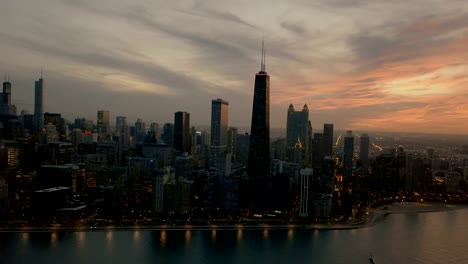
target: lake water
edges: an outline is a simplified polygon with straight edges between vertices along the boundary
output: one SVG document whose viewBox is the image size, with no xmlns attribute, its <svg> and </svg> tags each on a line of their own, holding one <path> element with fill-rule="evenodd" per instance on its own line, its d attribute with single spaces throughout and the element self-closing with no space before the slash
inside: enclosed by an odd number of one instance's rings
<svg viewBox="0 0 468 264">
<path fill-rule="evenodd" d="M 391 215 L 383 221 L 371 227 L 351 230 L 271 230 L 267 229 L 251 230 L 202 230 L 132 231 L 13 233 L 0 233 L 0 263 L 130 263 L 240 263 L 244 264 L 275 263 L 369 263 L 368 258 L 371 253 L 377 264 L 388 263 L 468 263 L 468 209 L 450 211 L 415 214 L 401 214 Z"/>
</svg>

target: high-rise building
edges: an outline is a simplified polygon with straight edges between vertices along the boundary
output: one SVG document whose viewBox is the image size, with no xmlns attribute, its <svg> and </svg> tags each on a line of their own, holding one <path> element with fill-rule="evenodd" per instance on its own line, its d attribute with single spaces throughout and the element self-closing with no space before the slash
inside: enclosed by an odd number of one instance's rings
<svg viewBox="0 0 468 264">
<path fill-rule="evenodd" d="M 175 113 L 174 124 L 174 148 L 175 150 L 183 153 L 185 152 L 189 153 L 190 151 L 190 114 L 186 112 L 180 112 L 180 111 Z"/>
<path fill-rule="evenodd" d="M 11 104 L 11 84 L 8 77 L 8 80 L 6 75 L 5 77 L 5 81 L 3 83 L 3 89 L 0 93 L 0 115 L 16 115 L 16 108 L 15 106 Z"/>
<path fill-rule="evenodd" d="M 369 165 L 369 144 L 370 142 L 369 137 L 367 133 L 363 133 L 360 138 L 360 152 L 359 159 L 361 162 L 364 169 L 367 170 Z"/>
<path fill-rule="evenodd" d="M 211 141 L 210 152 L 210 168 L 216 168 L 216 172 L 219 178 L 222 183 L 223 177 L 230 174 L 231 167 L 230 163 L 231 159 L 231 154 L 227 152 L 227 143 L 228 121 L 228 109 L 229 105 L 228 102 L 221 99 L 212 100 L 211 128 Z"/>
<path fill-rule="evenodd" d="M 55 126 L 56 128 L 57 133 L 62 134 L 62 124 L 61 126 L 62 121 L 61 114 L 57 113 L 51 113 L 48 112 L 44 113 L 44 125 L 51 124 Z"/>
<path fill-rule="evenodd" d="M 238 133 L 238 129 L 234 127 L 229 127 L 227 135 L 228 140 L 227 145 L 227 151 L 231 152 L 234 156 L 234 160 L 235 159 L 237 135 Z"/>
<path fill-rule="evenodd" d="M 299 216 L 302 217 L 308 217 L 309 215 L 309 202 L 310 200 L 312 183 L 313 171 L 310 167 L 305 169 L 300 170 L 300 196 L 299 207 L 300 205 Z"/>
<path fill-rule="evenodd" d="M 23 115 L 23 129 L 26 129 L 30 131 L 28 132 L 32 132 L 34 128 L 34 115 L 30 114 L 27 114 Z"/>
<path fill-rule="evenodd" d="M 39 80 L 35 81 L 35 94 L 34 115 L 34 123 L 35 131 L 38 132 L 43 128 L 44 124 L 43 120 L 44 108 L 44 81 L 42 77 L 42 73 L 41 72 L 41 77 Z"/>
<path fill-rule="evenodd" d="M 129 127 L 127 123 L 127 117 L 123 116 L 117 116 L 116 119 L 116 129 L 115 133 L 117 137 L 118 135 L 119 140 L 119 144 L 120 148 L 128 147 L 129 146 L 130 134 Z"/>
<path fill-rule="evenodd" d="M 109 128 L 110 120 L 110 116 L 109 111 L 103 110 L 99 110 L 97 113 L 97 132 L 100 134 L 106 134 L 110 133 Z"/>
<path fill-rule="evenodd" d="M 334 125 L 332 124 L 324 124 L 323 135 L 323 151 L 325 156 L 329 156 L 332 157 L 333 153 L 333 135 Z"/>
<path fill-rule="evenodd" d="M 270 90 L 270 77 L 265 70 L 263 43 L 262 44 L 262 54 L 261 69 L 255 76 L 255 86 L 254 90 L 250 142 L 249 147 L 248 170 L 248 174 L 254 183 L 254 196 L 251 200 L 257 208 L 262 208 L 266 207 L 267 195 L 267 187 L 270 174 L 270 128 L 269 124 L 270 120 L 269 94 Z"/>
<path fill-rule="evenodd" d="M 174 147 L 174 124 L 169 123 L 165 123 L 163 127 L 163 133 L 162 138 L 163 142 L 167 144 L 172 147 Z"/>
<path fill-rule="evenodd" d="M 121 131 L 123 127 L 127 126 L 127 118 L 124 116 L 117 116 L 116 119 L 116 134 L 119 135 L 120 135 Z"/>
<path fill-rule="evenodd" d="M 227 142 L 228 120 L 228 113 L 229 103 L 221 99 L 212 100 L 211 124 L 211 146 L 227 146 Z"/>
<path fill-rule="evenodd" d="M 190 180 L 192 179 L 193 160 L 193 156 L 186 153 L 184 153 L 176 157 L 174 164 L 175 176 L 177 180 L 180 177 Z"/>
<path fill-rule="evenodd" d="M 164 186 L 169 180 L 171 176 L 171 171 L 170 167 L 165 167 L 160 169 L 156 169 L 152 171 L 155 180 L 153 189 L 154 199 L 155 197 L 154 204 L 154 208 L 155 212 L 159 213 L 163 213 L 164 211 Z"/>
<path fill-rule="evenodd" d="M 135 123 L 135 134 L 136 144 L 140 144 L 144 139 L 146 136 L 146 123 L 141 119 L 137 119 L 137 120 Z"/>
<path fill-rule="evenodd" d="M 323 148 L 323 133 L 314 133 L 312 149 L 312 157 L 313 157 L 312 161 L 313 167 L 317 174 L 320 171 L 322 162 L 325 156 Z"/>
<path fill-rule="evenodd" d="M 287 119 L 286 144 L 286 148 L 288 152 L 288 159 L 292 162 L 292 156 L 295 151 L 298 140 L 302 144 L 302 148 L 304 152 L 303 155 L 307 164 L 309 160 L 310 153 L 309 144 L 309 112 L 308 107 L 305 103 L 301 111 L 295 111 L 293 106 L 291 103 L 288 108 Z"/>
<path fill-rule="evenodd" d="M 353 164 L 354 146 L 354 137 L 351 130 L 348 130 L 346 135 L 344 138 L 344 147 L 343 168 L 343 175 L 345 180 L 349 180 L 352 175 Z"/>
<path fill-rule="evenodd" d="M 159 124 L 154 122 L 150 124 L 150 126 L 149 131 L 154 135 L 155 139 L 159 139 L 160 135 L 159 126 Z"/>
</svg>

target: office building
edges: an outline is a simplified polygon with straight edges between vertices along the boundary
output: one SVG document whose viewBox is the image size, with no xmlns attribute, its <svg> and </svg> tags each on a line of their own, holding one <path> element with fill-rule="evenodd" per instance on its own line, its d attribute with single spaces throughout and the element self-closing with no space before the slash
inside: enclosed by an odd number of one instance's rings
<svg viewBox="0 0 468 264">
<path fill-rule="evenodd" d="M 146 136 L 146 123 L 141 119 L 137 119 L 137 120 L 135 123 L 135 133 L 134 137 L 135 139 L 135 143 L 138 144 L 142 143 Z"/>
<path fill-rule="evenodd" d="M 224 177 L 230 175 L 231 165 L 231 153 L 227 151 L 228 125 L 228 109 L 229 105 L 228 102 L 221 99 L 212 100 L 211 128 L 211 133 L 210 160 L 210 169 L 216 169 L 217 176 L 219 177 L 220 182 L 222 182 Z"/>
<path fill-rule="evenodd" d="M 333 139 L 333 135 L 334 125 L 332 124 L 324 124 L 323 135 L 323 153 L 326 157 L 327 156 L 333 157 L 333 143 L 334 145 Z"/>
<path fill-rule="evenodd" d="M 51 113 L 47 112 L 45 113 L 44 114 L 44 126 L 50 124 L 54 125 L 59 136 L 59 140 L 60 140 L 62 135 L 63 137 L 65 133 L 62 119 L 61 114 L 57 113 Z"/>
<path fill-rule="evenodd" d="M 163 127 L 163 133 L 162 138 L 163 142 L 167 144 L 172 147 L 174 147 L 174 125 L 170 123 L 166 123 Z"/>
<path fill-rule="evenodd" d="M 252 113 L 248 163 L 248 175 L 253 180 L 254 188 L 254 192 L 251 201 L 253 201 L 255 207 L 261 208 L 266 206 L 267 196 L 267 187 L 270 175 L 270 102 L 269 98 L 270 94 L 270 77 L 265 70 L 264 53 L 262 43 L 262 54 L 261 69 L 255 76 L 255 82 Z"/>
<path fill-rule="evenodd" d="M 174 148 L 175 150 L 183 153 L 185 152 L 189 153 L 190 151 L 190 114 L 186 112 L 180 112 L 180 111 L 175 113 L 174 124 Z"/>
<path fill-rule="evenodd" d="M 116 131 L 115 131 L 118 136 L 120 136 L 121 131 L 123 127 L 127 126 L 127 117 L 123 116 L 117 116 L 116 119 Z"/>
<path fill-rule="evenodd" d="M 163 213 L 164 211 L 164 185 L 168 182 L 171 177 L 171 171 L 170 167 L 165 167 L 163 168 L 151 170 L 154 176 L 154 186 L 152 190 L 153 190 L 154 200 L 154 209 L 156 213 Z"/>
<path fill-rule="evenodd" d="M 360 145 L 359 160 L 361 161 L 362 167 L 366 170 L 368 169 L 369 165 L 369 144 L 370 142 L 369 137 L 367 133 L 363 133 L 360 138 Z"/>
<path fill-rule="evenodd" d="M 97 139 L 101 142 L 105 142 L 110 140 L 110 118 L 109 111 L 101 110 L 100 109 L 97 113 L 97 130 L 99 138 Z"/>
<path fill-rule="evenodd" d="M 353 170 L 353 165 L 354 145 L 354 137 L 351 130 L 348 130 L 346 135 L 344 138 L 344 146 L 343 167 L 343 175 L 345 180 L 349 180 L 351 178 Z"/>
<path fill-rule="evenodd" d="M 42 77 L 42 71 L 41 73 L 41 77 L 39 80 L 35 81 L 35 89 L 34 118 L 34 122 L 35 132 L 40 132 L 44 125 L 43 119 L 44 109 L 44 80 Z"/>
<path fill-rule="evenodd" d="M 12 93 L 11 86 L 11 82 L 9 81 L 9 77 L 7 78 L 6 74 L 5 76 L 5 80 L 3 83 L 3 88 L 1 92 L 0 90 L 0 115 L 11 115 L 15 116 L 16 114 L 16 108 L 15 106 L 11 104 L 11 91 Z"/>
<path fill-rule="evenodd" d="M 192 179 L 193 160 L 193 156 L 186 153 L 184 153 L 176 157 L 174 164 L 175 175 L 176 179 L 179 179 L 179 177 L 190 180 Z"/>
<path fill-rule="evenodd" d="M 316 171 L 317 172 L 320 170 L 322 162 L 325 156 L 323 148 L 323 141 L 324 141 L 323 137 L 323 133 L 314 133 L 313 139 L 312 150 L 312 163 L 313 167 Z"/>
<path fill-rule="evenodd" d="M 228 113 L 229 103 L 221 99 L 212 100 L 211 124 L 211 146 L 227 146 L 228 119 Z"/>
<path fill-rule="evenodd" d="M 312 183 L 313 171 L 310 167 L 305 169 L 301 169 L 300 172 L 300 184 L 299 182 L 300 190 L 300 196 L 299 205 L 300 207 L 299 212 L 299 216 L 302 217 L 308 217 L 309 215 L 309 206 L 311 191 Z"/>
<path fill-rule="evenodd" d="M 290 104 L 288 109 L 287 116 L 286 142 L 286 147 L 288 155 L 288 160 L 294 162 L 293 159 L 294 154 L 297 150 L 296 146 L 298 141 L 301 143 L 304 157 L 299 163 L 303 163 L 308 164 L 310 160 L 309 137 L 309 110 L 306 103 L 301 111 L 295 111 L 295 110 L 292 104 Z"/>
</svg>

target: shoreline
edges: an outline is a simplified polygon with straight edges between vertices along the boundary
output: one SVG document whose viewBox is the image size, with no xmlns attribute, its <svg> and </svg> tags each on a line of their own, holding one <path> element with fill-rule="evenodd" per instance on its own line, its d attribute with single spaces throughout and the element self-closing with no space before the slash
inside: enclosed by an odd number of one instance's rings
<svg viewBox="0 0 468 264">
<path fill-rule="evenodd" d="M 188 230 L 192 231 L 233 230 L 289 230 L 293 229 L 302 230 L 344 230 L 357 229 L 371 227 L 383 221 L 391 214 L 414 214 L 449 211 L 463 209 L 467 209 L 468 206 L 458 205 L 453 205 L 442 203 L 424 203 L 412 202 L 410 203 L 402 203 L 389 205 L 385 205 L 370 211 L 367 218 L 361 221 L 339 224 L 274 224 L 270 225 L 266 224 L 246 224 L 224 225 L 174 225 L 140 226 L 136 225 L 132 226 L 103 226 L 93 227 L 89 226 L 69 227 L 54 226 L 50 227 L 32 227 L 10 228 L 0 228 L 0 233 L 25 233 L 44 232 L 48 233 L 53 232 L 99 232 L 122 231 L 167 231 L 171 230 L 178 231 L 184 231 Z"/>
</svg>

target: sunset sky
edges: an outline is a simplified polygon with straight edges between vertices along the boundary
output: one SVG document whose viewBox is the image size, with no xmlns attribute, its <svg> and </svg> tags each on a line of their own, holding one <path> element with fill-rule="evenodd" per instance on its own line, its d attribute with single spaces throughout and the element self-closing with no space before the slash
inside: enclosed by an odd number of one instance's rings
<svg viewBox="0 0 468 264">
<path fill-rule="evenodd" d="M 33 112 L 34 83 L 43 67 L 45 83 L 45 111 L 60 113 L 71 121 L 78 116 L 96 120 L 97 109 L 110 110 L 113 123 L 116 115 L 125 115 L 132 124 L 138 117 L 147 122 L 173 122 L 174 111 L 190 112 L 192 124 L 210 124 L 211 99 L 222 98 L 230 102 L 230 126 L 250 126 L 254 77 L 260 67 L 261 43 L 264 36 L 266 51 L 266 69 L 271 79 L 271 127 L 285 127 L 287 106 L 291 103 L 299 110 L 307 102 L 313 127 L 321 129 L 324 123 L 334 123 L 337 128 L 359 130 L 381 130 L 468 134 L 468 5 L 466 0 L 299 0 L 289 1 L 237 0 L 233 1 L 207 0 L 148 1 L 112 0 L 4 0 L 0 5 L 0 71 L 9 73 L 12 83 L 13 102 L 21 112 L 22 108 Z"/>
</svg>

